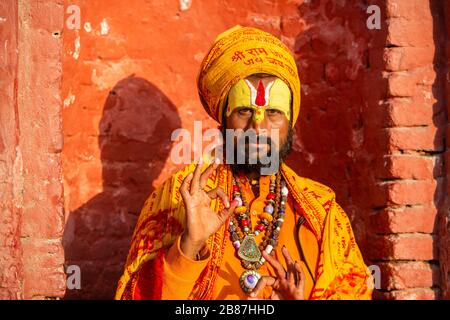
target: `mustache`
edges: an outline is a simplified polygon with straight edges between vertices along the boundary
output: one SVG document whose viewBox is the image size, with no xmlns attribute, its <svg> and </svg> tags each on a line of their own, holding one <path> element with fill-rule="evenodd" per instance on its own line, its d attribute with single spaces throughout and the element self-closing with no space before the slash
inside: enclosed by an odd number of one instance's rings
<svg viewBox="0 0 450 320">
<path fill-rule="evenodd" d="M 265 144 L 272 145 L 272 140 L 269 136 L 265 136 L 257 136 L 256 139 L 248 139 L 248 137 L 241 137 L 241 136 L 237 138 L 237 142 L 240 143 L 244 140 L 244 144 L 247 145 L 251 144 L 249 143 Z"/>
</svg>

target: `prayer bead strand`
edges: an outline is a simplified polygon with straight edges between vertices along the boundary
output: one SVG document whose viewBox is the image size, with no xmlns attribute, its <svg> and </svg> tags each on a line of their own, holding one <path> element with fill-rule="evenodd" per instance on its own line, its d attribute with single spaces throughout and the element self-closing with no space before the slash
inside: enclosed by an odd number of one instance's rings
<svg viewBox="0 0 450 320">
<path fill-rule="evenodd" d="M 234 215 L 231 219 L 229 229 L 234 248 L 239 251 L 241 245 L 244 237 L 252 234 L 257 235 L 261 232 L 265 232 L 263 240 L 259 248 L 260 252 L 264 250 L 269 254 L 277 247 L 279 234 L 284 220 L 285 208 L 288 191 L 285 182 L 281 177 L 281 172 L 275 175 L 270 176 L 270 181 L 269 192 L 266 198 L 266 205 L 263 212 L 259 214 L 260 221 L 252 232 L 251 216 L 249 212 L 250 208 L 246 198 L 243 192 L 241 181 L 233 176 L 233 199 L 238 200 L 238 205 L 234 211 Z M 264 264 L 265 260 L 262 256 L 258 262 L 252 262 L 242 259 L 241 262 L 245 269 L 258 269 Z"/>
</svg>

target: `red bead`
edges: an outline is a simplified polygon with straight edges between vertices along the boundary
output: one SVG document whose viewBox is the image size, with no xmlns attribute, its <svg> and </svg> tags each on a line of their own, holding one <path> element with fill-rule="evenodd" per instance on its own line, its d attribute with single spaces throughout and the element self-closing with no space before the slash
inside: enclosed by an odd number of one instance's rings
<svg viewBox="0 0 450 320">
<path fill-rule="evenodd" d="M 276 196 L 274 193 L 269 193 L 266 198 L 266 199 L 270 200 L 274 200 Z"/>
<path fill-rule="evenodd" d="M 240 223 L 242 227 L 247 227 L 248 225 L 248 220 L 244 219 L 240 220 Z"/>
<path fill-rule="evenodd" d="M 262 224 L 258 224 L 260 225 L 257 225 L 256 229 L 260 231 L 261 232 L 265 230 L 265 226 Z"/>
<path fill-rule="evenodd" d="M 239 192 L 239 187 L 237 185 L 233 185 L 233 192 Z"/>
</svg>

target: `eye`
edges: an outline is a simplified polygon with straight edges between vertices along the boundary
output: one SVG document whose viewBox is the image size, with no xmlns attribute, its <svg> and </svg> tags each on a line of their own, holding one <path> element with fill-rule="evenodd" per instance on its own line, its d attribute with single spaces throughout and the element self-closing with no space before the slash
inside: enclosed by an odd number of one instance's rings
<svg viewBox="0 0 450 320">
<path fill-rule="evenodd" d="M 252 114 L 253 110 L 250 108 L 242 107 L 244 108 L 240 108 L 238 111 L 240 115 L 247 116 Z"/>
<path fill-rule="evenodd" d="M 280 110 L 276 109 L 268 109 L 267 111 L 266 109 L 267 114 L 272 116 L 273 115 L 279 115 L 283 113 Z"/>
</svg>

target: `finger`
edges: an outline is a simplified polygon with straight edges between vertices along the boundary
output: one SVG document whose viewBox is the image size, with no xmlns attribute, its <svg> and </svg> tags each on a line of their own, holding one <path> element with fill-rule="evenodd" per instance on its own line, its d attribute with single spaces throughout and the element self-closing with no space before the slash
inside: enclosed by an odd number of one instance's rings
<svg viewBox="0 0 450 320">
<path fill-rule="evenodd" d="M 200 184 L 200 178 L 202 167 L 202 159 L 201 157 L 196 165 L 193 176 L 190 190 L 190 194 L 192 195 L 199 190 Z"/>
<path fill-rule="evenodd" d="M 219 212 L 219 219 L 221 219 L 222 223 L 226 221 L 231 214 L 233 214 L 234 211 L 238 204 L 238 202 L 237 200 L 233 200 L 230 204 L 230 205 L 228 209 L 224 209 Z"/>
<path fill-rule="evenodd" d="M 188 188 L 188 186 L 192 180 L 193 174 L 191 171 L 185 178 L 184 178 L 180 187 L 180 189 L 179 189 L 184 201 L 186 201 L 188 198 L 189 200 L 190 194 Z"/>
<path fill-rule="evenodd" d="M 214 170 L 217 169 L 217 168 L 219 164 L 219 159 L 216 158 L 213 163 L 210 164 L 205 171 L 201 174 L 200 181 L 200 188 L 203 189 L 206 185 L 209 177 Z"/>
<path fill-rule="evenodd" d="M 273 290 L 270 297 L 271 300 L 281 300 L 280 297 L 280 296 L 277 292 L 276 290 Z"/>
<path fill-rule="evenodd" d="M 257 297 L 260 292 L 267 286 L 272 286 L 276 281 L 276 279 L 270 276 L 264 276 L 259 279 L 257 284 L 250 294 L 250 297 Z"/>
<path fill-rule="evenodd" d="M 228 197 L 224 190 L 219 187 L 212 190 L 207 193 L 210 198 L 213 199 L 217 198 L 218 197 L 221 199 L 225 206 L 225 208 L 229 208 L 230 206 L 230 202 L 228 199 Z"/>
<path fill-rule="evenodd" d="M 304 290 L 306 279 L 305 274 L 302 267 L 301 268 L 300 264 L 296 261 L 294 265 L 299 279 L 298 283 L 296 283 L 296 287 L 301 290 Z"/>
<path fill-rule="evenodd" d="M 290 282 L 296 283 L 295 280 L 295 273 L 296 273 L 293 259 L 291 257 L 286 247 L 284 245 L 281 250 L 285 260 L 287 268 L 287 280 Z"/>
<path fill-rule="evenodd" d="M 273 285 L 272 286 L 272 287 L 274 291 L 279 291 L 281 287 L 281 284 L 280 279 L 277 279 Z"/>
<path fill-rule="evenodd" d="M 270 255 L 264 250 L 262 252 L 263 257 L 264 257 L 269 263 L 274 269 L 277 274 L 278 277 L 282 279 L 286 279 L 286 272 L 283 266 L 274 258 Z"/>
</svg>

